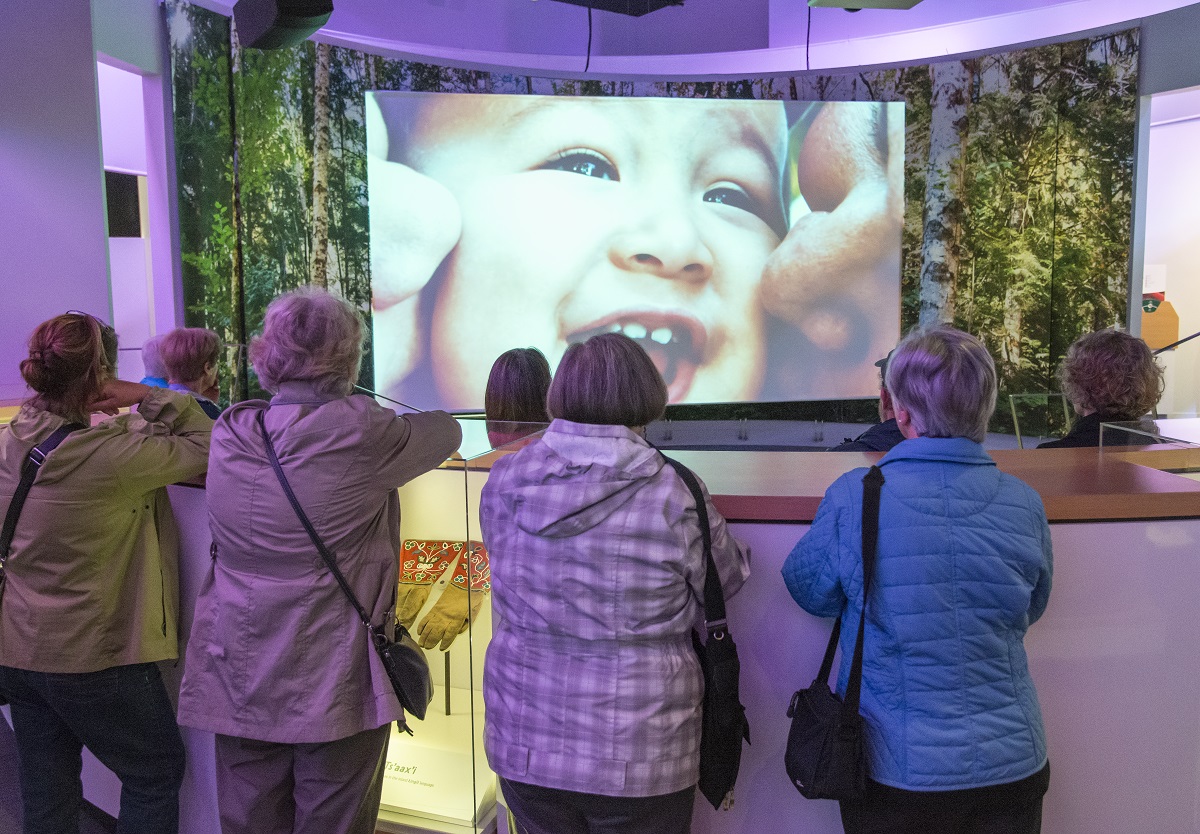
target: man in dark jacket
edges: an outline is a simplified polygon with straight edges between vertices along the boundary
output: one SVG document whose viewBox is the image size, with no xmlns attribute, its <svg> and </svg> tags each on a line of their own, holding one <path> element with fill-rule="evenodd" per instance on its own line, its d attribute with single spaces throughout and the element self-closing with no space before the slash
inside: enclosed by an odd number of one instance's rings
<svg viewBox="0 0 1200 834">
<path fill-rule="evenodd" d="M 881 422 L 871 427 L 853 440 L 847 439 L 841 444 L 828 450 L 831 451 L 888 451 L 904 439 L 897 425 L 891 396 L 886 386 L 887 364 L 891 354 L 875 363 L 880 369 L 880 390 L 879 413 Z"/>
</svg>

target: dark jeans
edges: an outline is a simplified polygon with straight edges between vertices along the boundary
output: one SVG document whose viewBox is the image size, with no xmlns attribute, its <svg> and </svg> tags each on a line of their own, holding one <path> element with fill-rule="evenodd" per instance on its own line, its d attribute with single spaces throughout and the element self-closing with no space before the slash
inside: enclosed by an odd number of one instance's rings
<svg viewBox="0 0 1200 834">
<path fill-rule="evenodd" d="M 0 666 L 0 691 L 9 701 L 18 751 L 25 834 L 73 834 L 78 831 L 82 792 L 82 749 L 85 745 L 122 783 L 117 831 L 121 834 L 175 834 L 178 830 L 178 795 L 184 772 L 185 754 L 174 713 L 157 667 L 151 662 L 80 674 L 40 673 Z"/>
<path fill-rule="evenodd" d="M 675 793 L 649 797 L 616 797 L 553 789 L 516 782 L 501 778 L 500 782 L 506 804 L 516 821 L 518 834 L 687 834 L 690 830 L 695 790 L 694 786 Z"/>
<path fill-rule="evenodd" d="M 841 816 L 846 834 L 1038 834 L 1041 829 L 1043 797 L 1049 785 L 1050 768 L 1048 764 L 1039 772 L 1015 782 L 994 786 L 961 790 L 923 792 L 898 789 L 868 780 L 866 792 L 862 800 L 854 803 L 841 802 Z"/>
</svg>

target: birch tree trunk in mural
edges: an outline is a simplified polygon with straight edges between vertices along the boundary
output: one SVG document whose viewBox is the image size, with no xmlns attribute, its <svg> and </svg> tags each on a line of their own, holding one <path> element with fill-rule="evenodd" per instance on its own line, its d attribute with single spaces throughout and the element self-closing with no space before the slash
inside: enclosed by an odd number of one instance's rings
<svg viewBox="0 0 1200 834">
<path fill-rule="evenodd" d="M 238 110 L 237 91 L 237 78 L 241 74 L 242 54 L 235 27 L 229 26 L 230 68 L 228 78 L 228 97 L 230 134 L 232 155 L 231 174 L 231 217 L 234 244 L 230 291 L 230 325 L 232 342 L 237 346 L 237 357 L 230 386 L 230 402 L 240 402 L 248 397 L 248 376 L 247 333 L 245 313 L 244 255 L 243 251 L 240 167 L 241 143 L 236 115 Z"/>
<path fill-rule="evenodd" d="M 960 266 L 963 181 L 963 151 L 967 134 L 967 105 L 970 71 L 965 61 L 935 63 L 931 67 L 932 87 L 930 145 L 925 191 L 921 273 L 919 295 L 919 325 L 926 326 L 954 320 L 955 280 Z"/>
<path fill-rule="evenodd" d="M 316 64 L 314 74 L 314 140 L 313 163 L 312 238 L 309 275 L 311 283 L 322 288 L 328 288 L 328 179 L 330 148 L 330 118 L 329 95 L 330 67 L 330 45 L 319 42 L 316 46 Z"/>
</svg>

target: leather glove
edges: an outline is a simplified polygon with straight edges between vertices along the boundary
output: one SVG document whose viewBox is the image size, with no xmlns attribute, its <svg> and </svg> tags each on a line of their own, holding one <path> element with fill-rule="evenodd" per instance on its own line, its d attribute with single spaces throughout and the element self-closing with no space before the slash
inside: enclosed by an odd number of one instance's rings
<svg viewBox="0 0 1200 834">
<path fill-rule="evenodd" d="M 397 603 L 397 620 L 409 630 L 428 598 L 432 585 L 444 572 L 462 548 L 462 542 L 411 540 L 403 541 L 400 556 L 400 573 Z"/>
<path fill-rule="evenodd" d="M 431 649 L 436 646 L 442 651 L 446 651 L 458 635 L 465 631 L 478 612 L 482 604 L 484 593 L 480 591 L 471 591 L 454 584 L 449 584 L 429 612 L 422 620 L 418 629 L 417 639 L 422 648 Z"/>
<path fill-rule="evenodd" d="M 417 584 L 401 583 L 399 587 L 397 606 L 397 620 L 407 629 L 411 630 L 413 624 L 428 598 L 432 585 L 431 583 Z"/>
<path fill-rule="evenodd" d="M 490 590 L 490 565 L 486 549 L 481 543 L 472 540 L 467 551 L 459 558 L 449 584 L 419 626 L 417 640 L 422 647 L 429 649 L 438 644 L 441 651 L 446 651 L 457 636 L 467 629 L 478 613 L 484 597 Z"/>
</svg>

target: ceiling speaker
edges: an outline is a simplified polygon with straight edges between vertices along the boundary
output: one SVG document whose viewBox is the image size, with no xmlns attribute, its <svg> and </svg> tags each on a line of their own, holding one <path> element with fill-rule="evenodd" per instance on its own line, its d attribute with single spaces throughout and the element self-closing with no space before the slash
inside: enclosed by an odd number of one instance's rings
<svg viewBox="0 0 1200 834">
<path fill-rule="evenodd" d="M 911 9 L 922 0 L 808 0 L 808 7 L 813 8 L 823 7 L 828 8 L 841 8 L 856 11 L 863 9 Z"/>
<path fill-rule="evenodd" d="M 328 21 L 334 9 L 332 0 L 237 0 L 233 8 L 234 21 L 240 43 L 244 47 L 263 49 L 289 47 L 301 43 Z"/>
<path fill-rule="evenodd" d="M 683 6 L 683 0 L 558 0 L 558 1 L 605 11 L 613 12 L 638 17 L 668 6 Z"/>
</svg>

